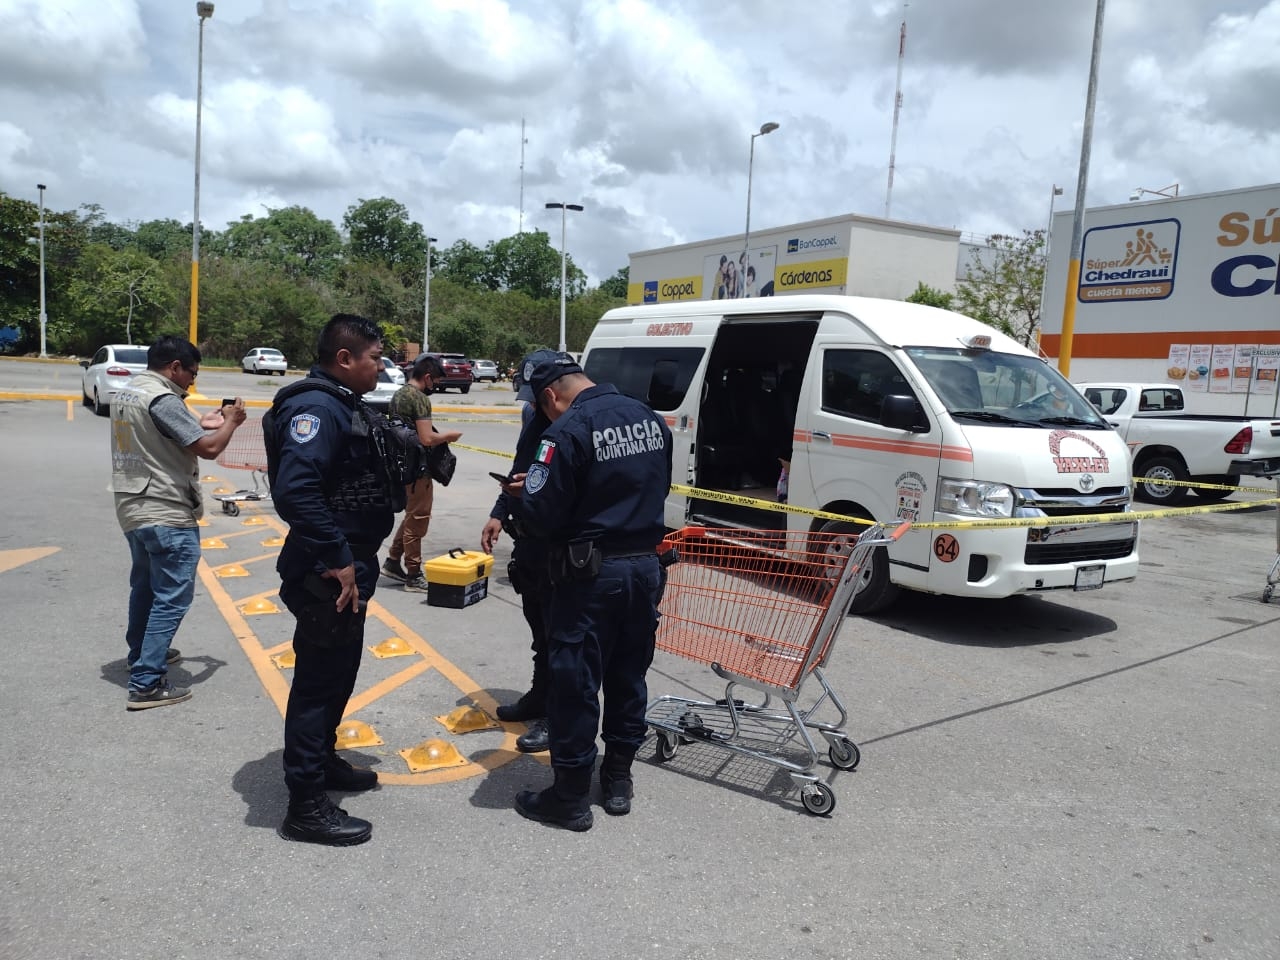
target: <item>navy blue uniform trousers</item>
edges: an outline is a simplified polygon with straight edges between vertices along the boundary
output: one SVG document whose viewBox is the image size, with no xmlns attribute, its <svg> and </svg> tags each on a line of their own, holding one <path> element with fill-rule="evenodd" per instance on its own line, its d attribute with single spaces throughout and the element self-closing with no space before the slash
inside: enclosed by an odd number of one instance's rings
<svg viewBox="0 0 1280 960">
<path fill-rule="evenodd" d="M 335 749 L 337 728 L 353 691 L 364 647 L 364 627 L 367 601 L 372 597 L 379 574 L 377 555 L 355 558 L 355 573 L 361 600 L 359 614 L 351 615 L 349 606 L 342 617 L 346 627 L 339 639 L 306 628 L 307 607 L 319 599 L 308 592 L 302 581 L 284 581 L 280 589 L 280 598 L 299 620 L 293 639 L 295 664 L 285 719 L 283 763 L 286 783 L 291 795 L 304 796 L 323 790 L 325 762 Z M 336 585 L 336 580 L 326 580 L 325 584 Z"/>
<path fill-rule="evenodd" d="M 600 730 L 607 750 L 633 756 L 645 737 L 644 713 L 647 702 L 646 674 L 654 655 L 654 638 L 665 575 L 655 554 L 605 559 L 598 576 L 591 580 L 566 582 L 555 585 L 550 603 L 548 641 L 551 680 L 548 701 L 548 720 L 553 768 L 592 768 L 597 755 L 596 738 Z M 603 727 L 601 723 L 600 691 L 604 696 Z"/>
</svg>

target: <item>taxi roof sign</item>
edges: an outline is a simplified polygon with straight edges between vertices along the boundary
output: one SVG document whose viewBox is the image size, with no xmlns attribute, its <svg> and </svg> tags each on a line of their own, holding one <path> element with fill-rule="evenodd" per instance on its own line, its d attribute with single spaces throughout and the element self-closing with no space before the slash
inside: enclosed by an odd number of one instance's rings
<svg viewBox="0 0 1280 960">
<path fill-rule="evenodd" d="M 992 339 L 990 335 L 986 334 L 972 334 L 961 339 L 961 343 L 968 349 L 975 350 L 990 350 L 992 343 Z"/>
</svg>

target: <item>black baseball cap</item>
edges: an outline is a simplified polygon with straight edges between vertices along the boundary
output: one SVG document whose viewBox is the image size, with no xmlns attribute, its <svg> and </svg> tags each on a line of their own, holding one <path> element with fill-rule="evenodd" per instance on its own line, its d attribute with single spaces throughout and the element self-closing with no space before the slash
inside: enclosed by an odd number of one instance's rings
<svg viewBox="0 0 1280 960">
<path fill-rule="evenodd" d="M 545 388 L 565 375 L 583 372 L 581 367 L 568 353 L 547 349 L 541 349 L 526 356 L 520 366 L 519 375 L 522 381 L 520 388 L 516 395 L 517 400 L 533 403 Z"/>
</svg>

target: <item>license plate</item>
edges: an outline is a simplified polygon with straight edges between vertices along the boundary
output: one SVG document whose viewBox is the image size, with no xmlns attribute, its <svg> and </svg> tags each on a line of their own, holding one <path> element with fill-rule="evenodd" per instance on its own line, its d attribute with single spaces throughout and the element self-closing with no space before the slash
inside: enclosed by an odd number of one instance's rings
<svg viewBox="0 0 1280 960">
<path fill-rule="evenodd" d="M 1099 589 L 1103 587 L 1106 565 L 1101 564 L 1077 567 L 1074 590 L 1079 591 Z"/>
</svg>

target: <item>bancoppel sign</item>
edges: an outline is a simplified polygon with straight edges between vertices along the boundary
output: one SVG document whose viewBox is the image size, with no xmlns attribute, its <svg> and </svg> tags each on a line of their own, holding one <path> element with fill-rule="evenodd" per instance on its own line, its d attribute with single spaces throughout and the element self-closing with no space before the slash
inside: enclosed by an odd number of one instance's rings
<svg viewBox="0 0 1280 960">
<path fill-rule="evenodd" d="M 1168 298 L 1173 293 L 1181 229 L 1181 223 L 1174 218 L 1091 228 L 1086 232 L 1082 250 L 1080 279 L 1077 290 L 1078 301 L 1089 303 L 1128 300 L 1158 300 Z"/>
<path fill-rule="evenodd" d="M 789 239 L 786 244 L 786 254 L 791 255 L 809 255 L 823 253 L 840 249 L 841 245 L 839 238 L 833 235 L 808 238 L 796 237 Z"/>
</svg>

